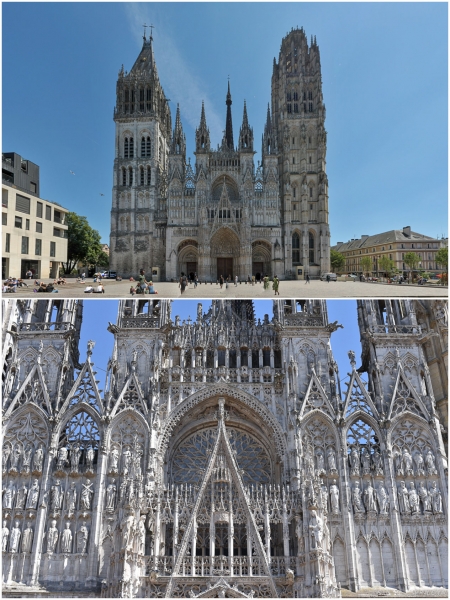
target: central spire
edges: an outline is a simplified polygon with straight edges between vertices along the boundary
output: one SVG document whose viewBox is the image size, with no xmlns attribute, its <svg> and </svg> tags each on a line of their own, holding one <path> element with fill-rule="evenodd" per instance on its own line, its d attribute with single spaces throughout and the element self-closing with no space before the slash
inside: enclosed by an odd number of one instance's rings
<svg viewBox="0 0 450 600">
<path fill-rule="evenodd" d="M 225 140 L 226 146 L 232 150 L 234 149 L 233 132 L 232 123 L 231 106 L 232 102 L 230 90 L 230 84 L 228 80 L 228 90 L 226 100 L 227 109 L 226 122 Z"/>
</svg>

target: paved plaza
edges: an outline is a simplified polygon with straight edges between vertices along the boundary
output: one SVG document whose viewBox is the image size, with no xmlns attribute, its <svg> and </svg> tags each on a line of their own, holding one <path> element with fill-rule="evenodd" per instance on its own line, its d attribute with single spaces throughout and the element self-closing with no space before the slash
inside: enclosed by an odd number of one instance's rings
<svg viewBox="0 0 450 600">
<path fill-rule="evenodd" d="M 352 298 L 387 297 L 391 298 L 402 297 L 420 297 L 425 298 L 444 297 L 448 296 L 448 287 L 437 285 L 424 286 L 403 284 L 395 284 L 359 282 L 323 282 L 319 280 L 314 280 L 307 284 L 303 281 L 281 281 L 279 287 L 280 297 L 293 298 Z M 266 298 L 275 297 L 271 283 L 268 290 L 264 290 L 263 284 L 256 283 L 253 285 L 242 282 L 237 285 L 229 284 L 227 289 L 224 283 L 222 289 L 217 283 L 199 284 L 196 288 L 190 283 L 182 296 L 178 283 L 170 282 L 162 282 L 154 284 L 160 298 Z M 18 288 L 15 297 L 37 297 L 54 296 L 71 298 L 78 297 L 85 297 L 101 299 L 131 297 L 130 290 L 131 285 L 135 286 L 136 282 L 130 283 L 129 279 L 119 282 L 112 280 L 103 280 L 106 294 L 84 294 L 84 290 L 88 284 L 95 286 L 90 278 L 83 284 L 70 281 L 65 285 L 57 286 L 58 294 L 43 293 L 35 294 L 33 285 Z"/>
</svg>

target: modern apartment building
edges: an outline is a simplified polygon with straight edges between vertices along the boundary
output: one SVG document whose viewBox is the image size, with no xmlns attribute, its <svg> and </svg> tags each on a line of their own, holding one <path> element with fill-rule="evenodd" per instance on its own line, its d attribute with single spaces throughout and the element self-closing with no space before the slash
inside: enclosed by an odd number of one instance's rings
<svg viewBox="0 0 450 600">
<path fill-rule="evenodd" d="M 68 234 L 65 219 L 68 210 L 57 203 L 40 198 L 39 166 L 15 153 L 2 153 L 2 279 L 12 276 L 25 278 L 27 272 L 31 271 L 34 278 L 52 278 L 57 276 L 62 262 L 67 260 Z"/>
</svg>

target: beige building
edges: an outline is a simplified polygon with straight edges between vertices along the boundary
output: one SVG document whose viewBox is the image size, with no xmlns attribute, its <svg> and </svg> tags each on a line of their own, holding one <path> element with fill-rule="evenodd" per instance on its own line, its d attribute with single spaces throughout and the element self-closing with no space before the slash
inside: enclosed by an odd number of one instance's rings
<svg viewBox="0 0 450 600">
<path fill-rule="evenodd" d="M 65 223 L 65 217 L 68 211 L 57 203 L 41 199 L 39 195 L 39 167 L 30 161 L 25 160 L 15 153 L 3 153 L 2 161 L 2 278 L 15 277 L 25 278 L 28 271 L 32 272 L 34 278 L 53 278 L 58 276 L 60 264 L 67 260 L 68 236 L 68 227 Z"/>
<path fill-rule="evenodd" d="M 384 275 L 379 265 L 380 257 L 385 256 L 394 261 L 396 269 L 400 272 L 408 274 L 409 268 L 404 259 L 406 253 L 413 252 L 418 255 L 418 271 L 439 272 L 439 267 L 436 263 L 435 257 L 437 252 L 443 245 L 447 245 L 447 240 L 441 240 L 412 231 L 408 225 L 401 230 L 392 230 L 371 236 L 363 235 L 358 239 L 352 239 L 345 243 L 339 242 L 331 248 L 345 256 L 345 265 L 340 272 L 347 273 L 362 273 L 361 260 L 366 255 L 371 257 L 372 261 L 371 275 Z"/>
</svg>

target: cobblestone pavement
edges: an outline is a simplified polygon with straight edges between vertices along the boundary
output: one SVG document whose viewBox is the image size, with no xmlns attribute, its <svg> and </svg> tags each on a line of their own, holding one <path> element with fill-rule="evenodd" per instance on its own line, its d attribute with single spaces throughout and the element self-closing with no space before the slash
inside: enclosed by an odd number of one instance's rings
<svg viewBox="0 0 450 600">
<path fill-rule="evenodd" d="M 302 281 L 280 281 L 280 297 L 291 298 L 349 298 L 386 297 L 390 298 L 403 297 L 447 297 L 449 288 L 438 285 L 427 286 L 358 282 L 332 282 L 328 283 L 313 279 L 309 285 Z M 218 284 L 199 284 L 196 289 L 191 283 L 186 289 L 182 296 L 177 283 L 163 282 L 154 284 L 160 298 L 170 298 L 266 298 L 275 297 L 271 285 L 268 290 L 264 290 L 263 285 L 258 283 L 253 286 L 245 283 L 235 285 L 230 283 L 227 289 L 224 284 L 222 290 Z M 43 293 L 35 294 L 33 285 L 19 288 L 13 297 L 70 297 L 87 297 L 95 299 L 118 298 L 131 297 L 129 290 L 131 285 L 129 281 L 116 282 L 115 280 L 104 280 L 105 294 L 84 294 L 84 290 L 87 284 L 93 285 L 90 280 L 82 285 L 70 280 L 66 285 L 58 286 L 58 294 Z"/>
</svg>

